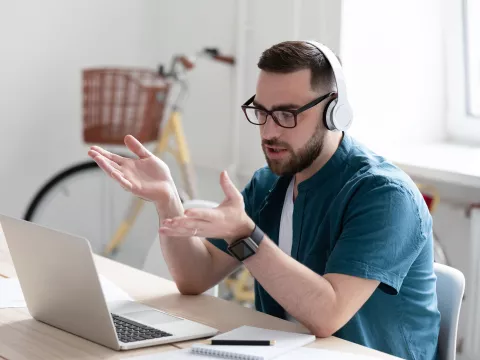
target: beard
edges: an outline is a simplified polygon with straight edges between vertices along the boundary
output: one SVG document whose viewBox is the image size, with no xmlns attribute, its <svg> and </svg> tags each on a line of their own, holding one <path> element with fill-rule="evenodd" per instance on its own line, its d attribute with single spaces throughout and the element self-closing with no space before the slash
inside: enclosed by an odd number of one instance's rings
<svg viewBox="0 0 480 360">
<path fill-rule="evenodd" d="M 302 171 L 311 166 L 315 159 L 321 154 L 324 143 L 324 135 L 321 130 L 321 123 L 319 123 L 314 132 L 314 133 L 303 147 L 299 151 L 295 152 L 288 143 L 282 142 L 277 139 L 271 139 L 262 141 L 262 149 L 264 152 L 267 163 L 272 172 L 279 176 L 288 175 L 293 176 L 293 175 Z M 289 154 L 285 159 L 270 159 L 267 154 L 264 145 L 277 146 L 286 149 Z"/>
</svg>

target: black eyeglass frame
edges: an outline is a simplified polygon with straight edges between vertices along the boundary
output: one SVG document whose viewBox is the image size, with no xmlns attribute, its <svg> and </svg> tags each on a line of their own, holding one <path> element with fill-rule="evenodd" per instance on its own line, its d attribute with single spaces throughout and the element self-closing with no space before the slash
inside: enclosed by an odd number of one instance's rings
<svg viewBox="0 0 480 360">
<path fill-rule="evenodd" d="M 331 96 L 336 94 L 336 92 L 331 92 L 315 99 L 303 106 L 297 109 L 292 109 L 278 110 L 280 109 L 273 110 L 269 110 L 249 105 L 254 101 L 256 94 L 254 95 L 241 106 L 245 116 L 250 123 L 254 125 L 264 125 L 267 121 L 269 114 L 275 123 L 279 126 L 285 128 L 293 128 L 297 126 L 297 115 L 315 106 Z M 294 126 L 285 126 L 281 125 L 278 119 L 274 116 L 274 112 L 278 111 L 291 113 L 294 118 Z M 247 114 L 247 109 L 252 109 L 262 111 L 266 113 L 265 121 L 261 123 L 257 122 L 252 122 L 249 118 Z"/>
</svg>

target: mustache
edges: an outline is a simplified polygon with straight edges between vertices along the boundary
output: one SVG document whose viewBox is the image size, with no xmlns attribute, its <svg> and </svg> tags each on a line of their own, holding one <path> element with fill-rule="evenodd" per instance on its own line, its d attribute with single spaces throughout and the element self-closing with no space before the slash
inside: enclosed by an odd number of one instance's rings
<svg viewBox="0 0 480 360">
<path fill-rule="evenodd" d="M 274 146 L 290 149 L 290 145 L 275 138 L 273 139 L 263 139 L 262 141 L 262 145 L 270 146 Z"/>
</svg>

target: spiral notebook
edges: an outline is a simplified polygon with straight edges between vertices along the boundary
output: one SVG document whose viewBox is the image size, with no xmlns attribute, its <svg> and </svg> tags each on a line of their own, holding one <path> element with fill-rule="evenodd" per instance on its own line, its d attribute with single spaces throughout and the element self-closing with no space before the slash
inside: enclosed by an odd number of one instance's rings
<svg viewBox="0 0 480 360">
<path fill-rule="evenodd" d="M 224 340 L 275 340 L 275 345 L 267 346 L 229 346 L 209 345 L 198 343 L 193 345 L 190 351 L 194 354 L 198 354 L 212 357 L 228 359 L 251 360 L 265 360 L 272 359 L 285 353 L 313 342 L 315 339 L 315 335 L 294 333 L 260 328 L 248 326 L 242 326 L 229 332 L 218 335 L 213 338 L 215 340 L 219 339 Z"/>
<path fill-rule="evenodd" d="M 301 347 L 283 354 L 273 360 L 320 360 L 374 360 L 379 358 L 377 357 L 373 357 L 351 353 L 321 349 L 309 348 Z M 130 360 L 205 360 L 220 359 L 217 357 L 200 355 L 192 353 L 190 349 L 183 349 L 181 350 L 175 350 L 140 356 L 131 357 Z"/>
</svg>

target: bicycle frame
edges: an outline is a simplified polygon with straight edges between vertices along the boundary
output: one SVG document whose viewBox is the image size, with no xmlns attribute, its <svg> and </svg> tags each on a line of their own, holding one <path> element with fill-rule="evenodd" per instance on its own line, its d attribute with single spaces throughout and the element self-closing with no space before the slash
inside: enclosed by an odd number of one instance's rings
<svg viewBox="0 0 480 360">
<path fill-rule="evenodd" d="M 174 106 L 166 125 L 162 130 L 154 151 L 154 155 L 160 157 L 166 151 L 170 152 L 175 158 L 177 163 L 181 165 L 183 181 L 187 189 L 187 193 L 191 199 L 195 198 L 196 193 L 193 180 L 193 174 L 189 172 L 191 161 L 190 153 L 188 147 L 181 120 L 181 113 L 178 107 Z M 145 200 L 135 197 L 129 206 L 127 215 L 104 250 L 104 254 L 108 255 L 117 250 L 132 227 L 144 205 Z M 177 150 L 169 146 L 169 141 L 172 136 L 177 144 Z"/>
<path fill-rule="evenodd" d="M 183 182 L 188 196 L 190 200 L 196 198 L 196 191 L 193 171 L 191 167 L 191 158 L 181 120 L 181 112 L 185 96 L 188 90 L 188 86 L 186 80 L 186 72 L 194 67 L 197 58 L 201 56 L 207 56 L 218 61 L 230 64 L 234 64 L 234 57 L 224 56 L 219 54 L 218 50 L 206 48 L 201 52 L 197 53 L 195 59 L 189 59 L 184 56 L 177 56 L 173 58 L 168 72 L 164 73 L 163 68 L 158 71 L 164 76 L 170 78 L 180 85 L 180 90 L 175 100 L 168 120 L 164 127 L 162 128 L 153 153 L 159 157 L 166 151 L 170 152 L 175 158 L 181 169 Z M 112 238 L 105 248 L 104 255 L 109 255 L 118 249 L 127 234 L 132 227 L 142 208 L 145 200 L 135 197 L 129 206 L 127 215 L 120 225 Z M 177 149 L 169 147 L 169 141 L 172 136 L 177 144 Z"/>
</svg>

